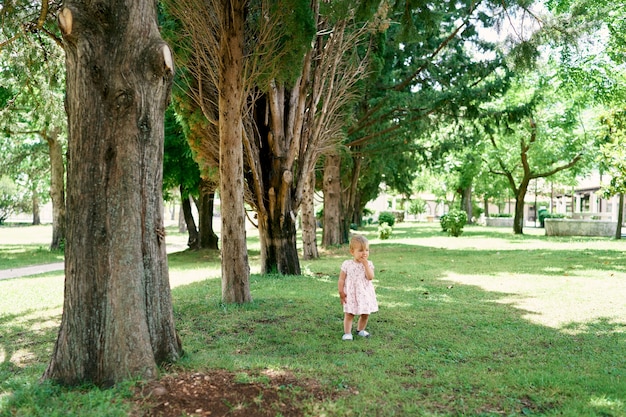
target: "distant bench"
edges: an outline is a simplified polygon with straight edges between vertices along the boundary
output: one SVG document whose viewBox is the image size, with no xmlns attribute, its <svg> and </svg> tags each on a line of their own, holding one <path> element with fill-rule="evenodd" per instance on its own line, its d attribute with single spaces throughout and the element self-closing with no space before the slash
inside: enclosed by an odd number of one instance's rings
<svg viewBox="0 0 626 417">
<path fill-rule="evenodd" d="M 513 227 L 513 217 L 487 217 L 486 216 L 485 221 L 486 226 L 493 227 Z"/>
<path fill-rule="evenodd" d="M 596 236 L 611 237 L 615 236 L 617 223 L 612 221 L 606 220 L 569 219 L 546 218 L 544 221 L 546 236 Z M 597 213 L 576 213 L 579 214 L 588 214 L 597 215 Z"/>
</svg>

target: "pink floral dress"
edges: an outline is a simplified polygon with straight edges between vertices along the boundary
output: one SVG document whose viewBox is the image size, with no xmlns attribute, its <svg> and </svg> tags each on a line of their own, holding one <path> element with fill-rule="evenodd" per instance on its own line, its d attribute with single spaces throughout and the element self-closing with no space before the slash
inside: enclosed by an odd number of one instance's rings
<svg viewBox="0 0 626 417">
<path fill-rule="evenodd" d="M 355 315 L 368 314 L 378 311 L 378 306 L 374 287 L 371 281 L 366 278 L 365 271 L 363 265 L 353 260 L 345 260 L 341 266 L 341 271 L 345 272 L 346 276 L 344 288 L 346 295 L 346 302 L 344 305 L 344 312 Z M 368 260 L 370 268 L 374 271 L 374 266 L 372 262 Z"/>
</svg>

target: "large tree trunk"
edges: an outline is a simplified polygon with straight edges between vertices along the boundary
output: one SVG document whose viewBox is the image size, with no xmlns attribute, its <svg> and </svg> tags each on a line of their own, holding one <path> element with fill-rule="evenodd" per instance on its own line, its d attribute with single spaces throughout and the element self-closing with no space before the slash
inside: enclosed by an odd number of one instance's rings
<svg viewBox="0 0 626 417">
<path fill-rule="evenodd" d="M 251 301 L 249 282 L 249 269 L 246 239 L 244 201 L 242 128 L 243 84 L 242 77 L 243 67 L 244 17 L 245 0 L 220 0 L 220 14 L 222 31 L 220 41 L 219 98 L 220 178 L 222 257 L 222 301 L 229 303 L 242 303 Z"/>
<path fill-rule="evenodd" d="M 317 246 L 316 235 L 316 220 L 314 202 L 316 176 L 314 170 L 309 175 L 308 181 L 306 182 L 303 194 L 302 209 L 301 215 L 302 221 L 302 229 L 303 255 L 304 259 L 314 259 L 319 258 L 319 254 Z"/>
<path fill-rule="evenodd" d="M 266 206 L 258 215 L 258 221 L 261 249 L 261 273 L 278 273 L 288 275 L 297 275 L 301 273 L 297 249 L 296 213 L 293 204 L 293 174 L 291 168 L 286 165 L 284 157 L 269 156 L 267 159 L 262 157 L 260 163 L 265 179 L 264 184 L 268 190 L 260 194 L 263 200 L 259 205 L 265 202 Z M 279 131 L 280 127 L 266 132 L 267 144 L 271 143 L 270 137 L 274 136 L 274 140 L 281 140 L 282 135 Z M 274 116 L 282 121 L 282 114 Z"/>
<path fill-rule="evenodd" d="M 65 44 L 67 72 L 68 154 L 66 276 L 63 314 L 57 341 L 44 377 L 68 384 L 90 382 L 103 386 L 133 377 L 156 378 L 158 364 L 179 359 L 181 346 L 174 327 L 163 224 L 162 169 L 165 109 L 168 101 L 173 71 L 171 52 L 158 33 L 155 1 L 129 0 L 112 3 L 67 0 L 59 18 Z"/>
<path fill-rule="evenodd" d="M 200 192 L 198 210 L 199 216 L 199 248 L 206 249 L 211 249 L 218 250 L 218 237 L 214 231 L 213 226 L 214 203 L 215 197 L 214 189 L 208 185 L 206 181 L 202 180 L 200 188 Z"/>
<path fill-rule="evenodd" d="M 297 246 L 296 217 L 291 207 L 284 211 L 276 206 L 283 205 L 290 206 L 291 201 L 290 197 L 285 196 L 285 200 L 277 200 L 275 205 L 270 202 L 270 215 L 264 218 L 260 215 L 259 220 L 259 229 L 261 248 L 261 258 L 262 262 L 261 269 L 261 273 L 278 273 L 288 275 L 300 275 L 301 271 L 298 257 Z M 270 189 L 270 200 L 274 197 L 273 189 Z"/>
<path fill-rule="evenodd" d="M 58 139 L 58 131 L 55 129 L 44 137 L 48 144 L 51 166 L 51 176 L 50 195 L 52 203 L 52 224 L 53 228 L 52 241 L 50 247 L 51 250 L 56 250 L 61 248 L 65 240 L 66 215 L 65 204 L 65 170 L 62 147 Z"/>
<path fill-rule="evenodd" d="M 298 196 L 298 188 L 303 188 L 306 176 L 315 162 L 305 155 L 296 156 L 299 148 L 292 144 L 300 141 L 301 119 L 293 114 L 302 116 L 305 97 L 299 88 L 289 91 L 283 86 L 272 83 L 269 93 L 262 99 L 257 99 L 254 111 L 254 122 L 260 146 L 252 146 L 249 140 L 248 152 L 257 156 L 248 160 L 249 166 L 255 166 L 254 173 L 249 179 L 257 213 L 261 248 L 261 273 L 277 273 L 289 275 L 299 275 L 301 271 L 297 248 L 296 214 L 301 200 Z"/>
<path fill-rule="evenodd" d="M 343 237 L 344 233 L 342 231 L 344 223 L 342 217 L 342 193 L 340 171 L 340 161 L 341 159 L 339 155 L 334 154 L 332 155 L 327 155 L 325 161 L 323 182 L 324 206 L 322 245 L 326 247 L 345 243 Z"/>
</svg>

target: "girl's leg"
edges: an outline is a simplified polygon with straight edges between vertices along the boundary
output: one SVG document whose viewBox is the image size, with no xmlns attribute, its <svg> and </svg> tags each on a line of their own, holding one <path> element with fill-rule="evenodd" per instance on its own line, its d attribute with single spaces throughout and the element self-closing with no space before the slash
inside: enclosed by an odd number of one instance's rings
<svg viewBox="0 0 626 417">
<path fill-rule="evenodd" d="M 345 313 L 344 316 L 344 334 L 351 334 L 352 332 L 352 325 L 354 317 L 354 315 L 349 313 Z"/>
<path fill-rule="evenodd" d="M 366 328 L 369 316 L 369 314 L 361 314 L 358 321 L 357 327 L 357 331 L 360 331 L 365 329 Z"/>
</svg>

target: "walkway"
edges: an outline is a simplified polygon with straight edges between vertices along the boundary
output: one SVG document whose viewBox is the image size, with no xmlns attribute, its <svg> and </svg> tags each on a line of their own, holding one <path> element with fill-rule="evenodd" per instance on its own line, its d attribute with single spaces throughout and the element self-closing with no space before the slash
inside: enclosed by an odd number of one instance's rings
<svg viewBox="0 0 626 417">
<path fill-rule="evenodd" d="M 20 277 L 55 271 L 59 271 L 64 269 L 64 265 L 63 261 L 58 263 L 46 264 L 4 270 L 0 270 L 0 280 Z"/>
</svg>

